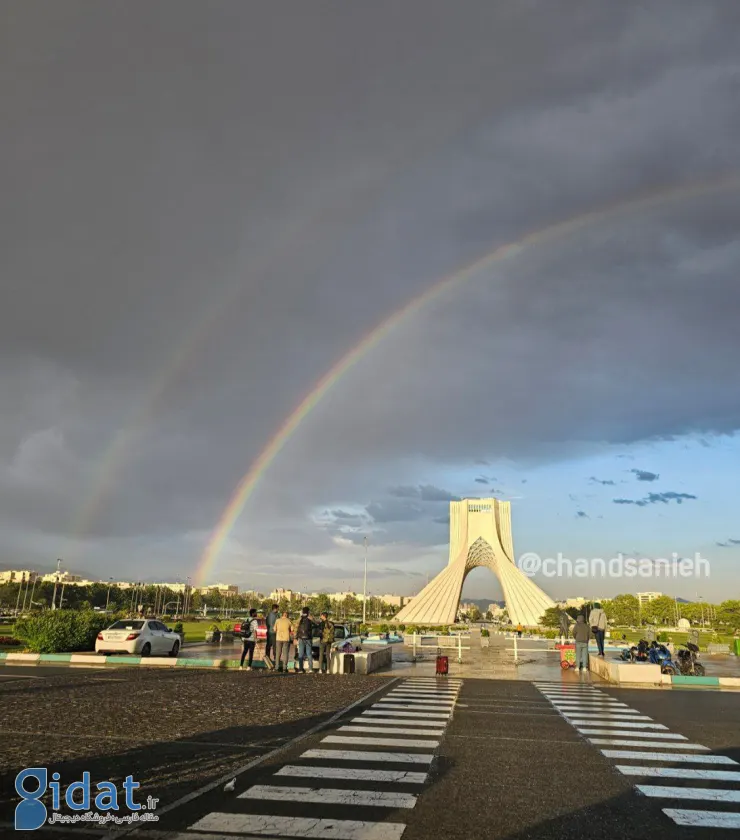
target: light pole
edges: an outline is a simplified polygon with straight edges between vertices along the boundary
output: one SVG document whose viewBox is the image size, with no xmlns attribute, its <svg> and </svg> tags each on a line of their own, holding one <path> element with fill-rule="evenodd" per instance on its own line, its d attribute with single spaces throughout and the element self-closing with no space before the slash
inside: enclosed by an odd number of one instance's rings
<svg viewBox="0 0 740 840">
<path fill-rule="evenodd" d="M 364 625 L 366 621 L 367 587 L 367 551 L 368 541 L 367 536 L 364 536 L 363 542 L 364 546 L 364 571 L 363 594 L 363 616 L 362 620 Z"/>
<path fill-rule="evenodd" d="M 56 572 L 51 606 L 52 610 L 56 610 L 56 598 L 57 588 L 62 560 L 58 558 L 57 563 L 57 570 Z"/>
<path fill-rule="evenodd" d="M 34 573 L 33 585 L 32 586 L 29 604 L 29 609 L 32 610 L 33 606 L 33 598 L 35 590 L 35 586 L 38 579 L 38 573 Z"/>
<path fill-rule="evenodd" d="M 105 610 L 107 614 L 107 612 L 109 607 L 109 601 L 110 591 L 113 579 L 114 578 L 109 578 L 109 583 L 107 593 Z"/>
<path fill-rule="evenodd" d="M 17 599 L 15 611 L 15 615 L 18 616 L 19 611 L 21 591 L 22 591 L 25 578 L 25 574 L 22 574 L 21 580 L 19 582 L 19 586 Z"/>
</svg>

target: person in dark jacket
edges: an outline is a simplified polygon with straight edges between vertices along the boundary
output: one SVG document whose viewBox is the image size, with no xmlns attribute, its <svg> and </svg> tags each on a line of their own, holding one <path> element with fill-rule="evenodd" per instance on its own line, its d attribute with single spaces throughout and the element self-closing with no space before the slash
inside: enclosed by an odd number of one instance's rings
<svg viewBox="0 0 740 840">
<path fill-rule="evenodd" d="M 576 661 L 579 671 L 584 669 L 588 670 L 588 664 L 589 660 L 588 647 L 589 640 L 591 636 L 591 631 L 582 614 L 579 614 L 573 629 L 573 636 L 575 641 L 576 657 Z"/>
<path fill-rule="evenodd" d="M 246 670 L 251 671 L 253 659 L 257 638 L 257 628 L 258 624 L 257 615 L 257 610 L 253 608 L 249 612 L 249 620 L 242 623 L 241 631 L 242 645 L 242 652 L 240 664 L 240 669 L 244 668 L 244 661 L 247 656 L 248 658 Z"/>
<path fill-rule="evenodd" d="M 313 654 L 312 649 L 314 629 L 314 623 L 310 613 L 309 607 L 304 607 L 296 630 L 297 650 L 296 672 L 305 673 L 304 665 L 304 661 L 308 659 L 308 673 L 313 673 Z"/>
<path fill-rule="evenodd" d="M 335 640 L 335 625 L 330 621 L 327 611 L 321 614 L 321 621 L 318 628 L 319 636 L 319 673 L 325 674 L 330 672 L 332 646 Z"/>
<path fill-rule="evenodd" d="M 269 668 L 274 669 L 273 659 L 271 658 L 275 656 L 276 646 L 276 636 L 275 625 L 279 617 L 279 608 L 278 604 L 272 604 L 271 609 L 266 618 L 266 628 L 267 632 L 265 650 L 265 660 Z"/>
</svg>

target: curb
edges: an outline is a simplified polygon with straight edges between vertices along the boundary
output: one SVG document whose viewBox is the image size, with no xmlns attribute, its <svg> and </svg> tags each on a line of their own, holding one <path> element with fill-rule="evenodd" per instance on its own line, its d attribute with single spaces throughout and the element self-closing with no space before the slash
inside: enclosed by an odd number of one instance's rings
<svg viewBox="0 0 740 840">
<path fill-rule="evenodd" d="M 219 659 L 164 657 L 148 657 L 121 655 L 111 656 L 99 656 L 82 653 L 68 653 L 44 654 L 0 652 L 0 665 L 42 665 L 47 664 L 77 666 L 84 665 L 90 667 L 113 666 L 142 666 L 219 669 L 238 669 L 240 659 Z M 252 669 L 266 669 L 267 667 L 262 660 L 254 660 Z M 289 669 L 295 665 L 294 660 L 289 660 L 288 665 Z"/>
</svg>

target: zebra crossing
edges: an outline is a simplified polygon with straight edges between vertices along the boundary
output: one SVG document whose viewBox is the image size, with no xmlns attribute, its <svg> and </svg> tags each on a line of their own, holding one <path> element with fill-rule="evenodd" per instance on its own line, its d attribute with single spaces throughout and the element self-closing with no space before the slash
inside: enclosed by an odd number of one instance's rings
<svg viewBox="0 0 740 840">
<path fill-rule="evenodd" d="M 326 734 L 317 746 L 307 749 L 298 757 L 232 798 L 225 798 L 222 809 L 209 813 L 175 836 L 174 840 L 231 840 L 241 837 L 316 838 L 336 840 L 400 840 L 406 827 L 405 816 L 414 808 L 419 794 L 428 780 L 431 765 L 453 711 L 461 685 L 460 679 L 414 677 L 405 680 L 369 707 Z"/>
<path fill-rule="evenodd" d="M 728 756 L 712 754 L 707 746 L 690 742 L 681 734 L 668 732 L 667 728 L 589 684 L 541 681 L 534 684 L 565 719 L 607 758 L 617 762 L 616 769 L 625 776 L 639 781 L 635 786 L 639 792 L 668 806 L 660 809 L 678 826 L 714 829 L 740 829 L 740 810 L 721 810 L 723 806 L 736 807 L 740 802 L 740 765 Z M 695 803 L 700 807 L 670 807 L 670 802 Z M 702 803 L 713 804 L 714 808 L 702 807 Z M 731 787 L 714 785 L 718 783 L 730 783 Z M 687 785 L 675 784 L 677 780 Z"/>
</svg>

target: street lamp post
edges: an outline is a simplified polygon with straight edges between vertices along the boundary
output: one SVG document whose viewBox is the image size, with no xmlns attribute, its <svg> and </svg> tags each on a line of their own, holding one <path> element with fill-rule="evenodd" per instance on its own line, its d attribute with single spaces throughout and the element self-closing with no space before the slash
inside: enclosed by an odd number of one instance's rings
<svg viewBox="0 0 740 840">
<path fill-rule="evenodd" d="M 362 620 L 364 625 L 366 622 L 367 588 L 367 552 L 368 540 L 366 535 L 363 540 L 364 548 L 364 571 L 363 594 L 363 616 Z"/>
<path fill-rule="evenodd" d="M 25 580 L 25 576 L 23 573 L 21 579 L 19 582 L 19 586 L 17 599 L 15 611 L 16 617 L 19 612 L 20 600 L 21 592 L 23 588 L 23 584 Z"/>
<path fill-rule="evenodd" d="M 113 578 L 109 578 L 109 583 L 107 592 L 106 603 L 105 609 L 107 614 L 107 612 L 109 607 L 109 601 L 110 591 L 112 583 Z"/>
<path fill-rule="evenodd" d="M 54 585 L 51 608 L 52 610 L 56 610 L 56 596 L 60 570 L 62 560 L 58 558 L 57 563 L 57 568 Z"/>
</svg>

